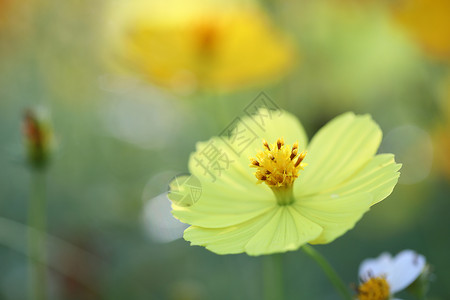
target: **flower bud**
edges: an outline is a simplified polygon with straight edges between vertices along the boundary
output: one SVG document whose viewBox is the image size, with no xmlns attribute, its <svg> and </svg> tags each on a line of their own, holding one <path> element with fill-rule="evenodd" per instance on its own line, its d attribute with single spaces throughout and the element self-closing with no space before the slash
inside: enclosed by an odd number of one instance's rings
<svg viewBox="0 0 450 300">
<path fill-rule="evenodd" d="M 40 169 L 44 169 L 48 164 L 49 158 L 53 148 L 53 135 L 49 120 L 42 112 L 30 109 L 26 109 L 23 116 L 22 124 L 22 128 L 27 155 L 27 161 L 33 168 Z"/>
</svg>

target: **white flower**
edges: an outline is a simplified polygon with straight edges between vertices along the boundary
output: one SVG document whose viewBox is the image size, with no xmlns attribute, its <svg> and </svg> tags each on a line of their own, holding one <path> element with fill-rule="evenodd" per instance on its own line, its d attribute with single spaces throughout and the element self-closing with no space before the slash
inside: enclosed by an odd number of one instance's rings
<svg viewBox="0 0 450 300">
<path fill-rule="evenodd" d="M 378 258 L 372 259 L 367 259 L 362 262 L 359 269 L 360 284 L 358 288 L 358 299 L 363 300 L 384 300 L 391 299 L 392 295 L 406 288 L 414 282 L 421 274 L 426 264 L 425 257 L 411 250 L 404 250 L 393 257 L 388 253 L 382 253 Z"/>
</svg>

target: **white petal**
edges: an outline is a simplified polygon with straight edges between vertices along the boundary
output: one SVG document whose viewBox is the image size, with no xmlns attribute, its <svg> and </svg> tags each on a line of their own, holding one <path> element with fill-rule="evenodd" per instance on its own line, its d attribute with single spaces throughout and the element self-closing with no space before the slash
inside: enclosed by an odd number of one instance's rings
<svg viewBox="0 0 450 300">
<path fill-rule="evenodd" d="M 385 276 L 387 281 L 389 284 L 391 293 L 393 294 L 404 289 L 414 282 L 421 273 L 426 263 L 425 257 L 411 250 L 404 250 L 393 258 L 389 253 L 384 253 L 375 259 L 367 259 L 362 262 L 359 269 L 359 275 L 362 281 L 365 281 L 372 277 L 380 277 Z"/>
<path fill-rule="evenodd" d="M 396 255 L 393 261 L 393 268 L 387 279 L 390 285 L 391 289 L 391 293 L 395 293 L 402 290 L 406 288 L 416 280 L 420 275 L 425 267 L 426 261 L 425 257 L 411 250 L 405 250 Z"/>
<path fill-rule="evenodd" d="M 372 259 L 367 259 L 362 262 L 359 268 L 359 277 L 364 281 L 365 281 L 372 277 L 377 277 L 388 276 L 392 270 L 393 264 L 393 257 L 388 253 L 386 252 L 381 254 L 378 258 Z"/>
</svg>

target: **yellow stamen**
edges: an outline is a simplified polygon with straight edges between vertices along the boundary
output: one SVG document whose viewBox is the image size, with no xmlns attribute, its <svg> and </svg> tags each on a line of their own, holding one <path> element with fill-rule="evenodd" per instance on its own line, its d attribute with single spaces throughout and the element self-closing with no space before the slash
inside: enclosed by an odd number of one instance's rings
<svg viewBox="0 0 450 300">
<path fill-rule="evenodd" d="M 252 160 L 251 162 L 252 166 L 259 166 L 259 162 L 257 160 L 253 159 Z"/>
<path fill-rule="evenodd" d="M 298 153 L 298 149 L 297 148 L 293 148 L 291 152 L 290 159 L 293 160 L 297 154 Z"/>
<path fill-rule="evenodd" d="M 296 167 L 301 164 L 306 155 L 306 152 L 302 152 L 299 156 L 296 163 L 295 162 L 295 167 Z"/>
<path fill-rule="evenodd" d="M 292 186 L 299 174 L 300 170 L 303 170 L 306 165 L 303 161 L 306 155 L 306 152 L 302 152 L 298 155 L 298 142 L 294 143 L 291 148 L 289 145 L 285 145 L 283 138 L 279 138 L 275 143 L 270 145 L 266 140 L 262 140 L 264 150 L 256 154 L 256 158 L 250 158 L 251 163 L 250 166 L 256 168 L 255 176 L 258 180 L 257 184 L 263 182 L 267 184 L 274 192 L 279 199 L 282 195 L 283 199 L 278 201 L 280 204 L 285 205 L 292 202 Z M 289 196 L 289 199 L 284 199 Z"/>
<path fill-rule="evenodd" d="M 284 141 L 282 137 L 281 139 L 278 139 L 277 142 L 277 149 L 278 147 L 279 151 L 284 144 Z"/>
<path fill-rule="evenodd" d="M 358 289 L 358 300 L 385 300 L 389 299 L 390 295 L 390 288 L 388 283 L 385 278 L 381 277 L 374 277 L 376 278 L 371 278 L 365 282 L 360 285 Z"/>
<path fill-rule="evenodd" d="M 270 148 L 268 142 L 265 140 L 263 140 L 263 145 L 269 152 L 270 150 Z"/>
</svg>

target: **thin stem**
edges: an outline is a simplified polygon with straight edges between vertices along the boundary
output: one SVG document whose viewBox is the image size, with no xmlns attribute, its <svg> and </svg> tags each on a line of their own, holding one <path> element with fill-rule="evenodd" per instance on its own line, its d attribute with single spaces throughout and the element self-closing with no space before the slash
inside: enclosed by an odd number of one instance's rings
<svg viewBox="0 0 450 300">
<path fill-rule="evenodd" d="M 39 300 L 43 300 L 47 299 L 46 284 L 46 251 L 45 247 L 46 243 L 45 239 L 46 217 L 45 209 L 46 205 L 45 195 L 46 193 L 45 183 L 46 185 L 45 175 L 45 171 L 39 170 L 33 170 L 32 174 L 31 195 L 28 210 L 28 254 L 30 266 L 29 299 Z"/>
<path fill-rule="evenodd" d="M 303 245 L 302 250 L 314 260 L 315 260 L 325 273 L 331 282 L 339 293 L 343 299 L 350 300 L 354 299 L 350 293 L 349 290 L 345 284 L 336 272 L 324 257 L 319 253 L 312 247 L 308 245 Z"/>
<path fill-rule="evenodd" d="M 418 291 L 418 295 L 417 295 L 419 300 L 427 300 L 427 296 L 426 296 L 428 288 L 426 285 L 425 287 L 423 282 L 421 282 L 422 286 L 420 287 Z M 419 280 L 421 279 L 420 277 Z"/>
<path fill-rule="evenodd" d="M 263 256 L 263 274 L 264 288 L 263 286 L 265 300 L 271 300 L 275 299 L 280 300 L 284 299 L 283 273 L 283 258 L 282 254 L 275 254 L 271 255 Z"/>
</svg>

